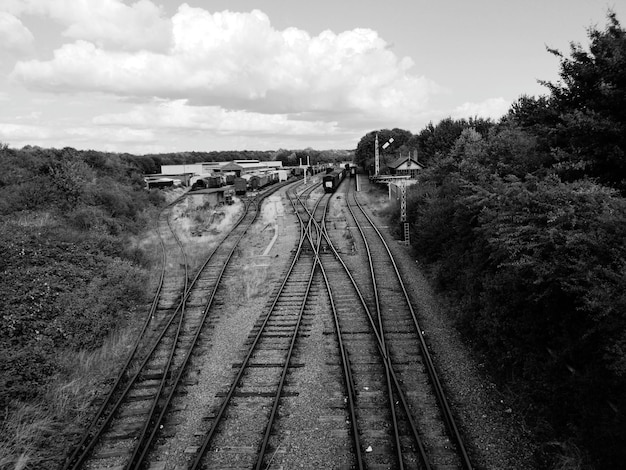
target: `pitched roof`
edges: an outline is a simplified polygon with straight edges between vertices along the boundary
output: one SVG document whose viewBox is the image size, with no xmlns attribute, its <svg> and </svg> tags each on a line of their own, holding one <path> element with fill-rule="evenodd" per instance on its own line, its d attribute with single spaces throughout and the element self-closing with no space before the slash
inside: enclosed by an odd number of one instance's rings
<svg viewBox="0 0 626 470">
<path fill-rule="evenodd" d="M 387 167 L 389 168 L 396 169 L 404 163 L 408 161 L 409 159 L 414 164 L 420 168 L 422 168 L 422 165 L 415 159 L 411 157 L 407 156 L 402 156 L 392 161 L 387 163 Z"/>
<path fill-rule="evenodd" d="M 243 167 L 235 163 L 231 162 L 232 163 L 228 163 L 220 168 L 222 172 L 231 171 L 242 171 L 243 169 Z"/>
</svg>

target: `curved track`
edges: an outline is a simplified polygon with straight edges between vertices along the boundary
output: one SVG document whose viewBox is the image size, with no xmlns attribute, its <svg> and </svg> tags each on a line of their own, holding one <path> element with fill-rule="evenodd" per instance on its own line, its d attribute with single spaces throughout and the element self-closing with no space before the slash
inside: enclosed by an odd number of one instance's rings
<svg viewBox="0 0 626 470">
<path fill-rule="evenodd" d="M 359 286 L 360 295 L 370 328 L 376 338 L 378 352 L 385 365 L 388 398 L 393 397 L 390 408 L 392 417 L 392 432 L 380 443 L 394 446 L 395 452 L 395 462 L 385 461 L 395 468 L 473 468 L 449 407 L 405 286 L 386 241 L 358 200 L 352 185 L 343 185 L 344 214 L 349 227 L 359 235 L 353 237 L 354 244 L 351 251 L 359 256 L 341 255 L 343 266 L 350 271 L 353 278 L 352 283 Z M 379 384 L 378 392 L 383 395 L 385 386 Z M 337 240 L 337 234 L 331 232 L 330 238 Z"/>
<path fill-rule="evenodd" d="M 286 270 L 249 333 L 244 349 L 239 351 L 227 383 L 202 412 L 201 424 L 192 425 L 193 443 L 185 452 L 186 468 L 276 469 L 293 467 L 299 453 L 322 468 L 388 468 L 443 469 L 472 468 L 405 287 L 386 242 L 352 190 L 353 179 L 346 179 L 335 194 L 323 194 L 319 184 L 292 185 L 287 193 L 299 223 L 299 236 Z M 220 310 L 212 308 L 222 278 L 230 276 L 236 283 L 237 269 L 225 274 L 237 245 L 259 215 L 259 201 L 250 201 L 235 228 L 209 256 L 191 281 L 178 263 L 164 258 L 165 274 L 140 340 L 114 389 L 65 468 L 147 468 L 151 448 L 164 437 L 163 424 L 172 433 L 177 429 L 168 410 L 186 393 L 183 385 L 194 348 Z M 299 378 L 298 371 L 317 366 L 328 382 L 318 397 L 306 391 L 312 384 Z M 324 322 L 324 364 L 306 354 L 315 347 L 309 338 L 313 324 L 318 325 L 317 341 L 321 340 L 320 321 Z M 299 394 L 319 404 L 315 418 L 304 424 L 296 409 Z M 164 254 L 176 248 L 184 258 L 184 248 L 174 237 L 163 237 Z M 330 454 L 314 458 L 316 441 L 332 449 Z M 318 426 L 336 436 L 314 436 Z M 172 231 L 164 214 L 160 229 Z"/>
<path fill-rule="evenodd" d="M 259 200 L 268 195 L 267 193 L 255 200 L 246 201 L 244 214 L 204 262 L 193 280 L 189 281 L 186 255 L 182 245 L 169 223 L 169 213 L 175 203 L 167 207 L 159 217 L 158 230 L 162 252 L 162 266 L 159 285 L 147 319 L 125 366 L 67 461 L 64 469 L 116 467 L 114 468 L 140 468 L 158 431 L 183 375 L 186 366 L 208 318 L 213 299 L 222 275 L 240 240 L 258 216 Z M 179 256 L 167 256 L 174 246 L 178 247 Z"/>
</svg>

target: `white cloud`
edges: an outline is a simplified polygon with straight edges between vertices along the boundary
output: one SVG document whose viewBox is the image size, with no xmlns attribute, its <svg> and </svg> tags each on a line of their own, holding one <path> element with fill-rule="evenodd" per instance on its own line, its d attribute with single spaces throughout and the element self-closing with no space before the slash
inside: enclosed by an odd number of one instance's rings
<svg viewBox="0 0 626 470">
<path fill-rule="evenodd" d="M 467 102 L 455 109 L 453 113 L 453 117 L 460 118 L 480 117 L 485 118 L 491 118 L 496 120 L 505 115 L 510 107 L 511 103 L 503 98 L 499 97 L 497 98 L 491 98 L 478 103 L 471 103 Z"/>
<path fill-rule="evenodd" d="M 155 133 L 149 129 L 135 129 L 123 126 L 123 127 L 105 129 L 92 127 L 80 127 L 68 128 L 63 132 L 74 141 L 85 141 L 90 142 L 95 140 L 100 141 L 105 141 L 120 143 L 149 143 L 155 140 Z"/>
<path fill-rule="evenodd" d="M 32 46 L 34 42 L 34 38 L 31 32 L 23 24 L 20 19 L 9 13 L 8 12 L 0 11 L 0 51 L 3 51 L 11 53 L 17 53 L 29 50 Z"/>
<path fill-rule="evenodd" d="M 0 122 L 0 142 L 6 142 L 18 147 L 26 145 L 38 145 L 46 147 L 62 147 L 69 146 L 84 148 L 86 143 L 98 142 L 100 148 L 107 147 L 112 148 L 117 144 L 139 143 L 141 144 L 154 142 L 156 136 L 152 130 L 142 129 L 135 129 L 123 126 L 111 128 L 105 128 L 81 126 L 62 128 L 56 126 L 16 124 Z"/>
<path fill-rule="evenodd" d="M 102 126 L 127 126 L 132 128 L 147 129 L 159 128 L 193 130 L 225 135 L 231 134 L 250 135 L 276 134 L 289 135 L 327 135 L 337 132 L 337 122 L 305 121 L 282 114 L 274 114 L 270 115 L 244 111 L 230 111 L 214 106 L 187 106 L 187 100 L 176 100 L 174 101 L 158 101 L 148 104 L 135 106 L 128 113 L 104 114 L 94 118 L 92 123 Z"/>
<path fill-rule="evenodd" d="M 5 123 L 0 123 L 0 141 L 7 142 L 12 142 L 16 140 L 38 141 L 47 139 L 53 136 L 53 130 L 45 126 L 28 125 Z"/>
<path fill-rule="evenodd" d="M 75 2 L 68 0 L 53 2 L 57 7 L 45 7 L 47 0 L 27 0 L 28 4 L 59 18 L 66 12 L 71 23 L 66 33 L 77 40 L 55 50 L 52 59 L 23 61 L 17 64 L 12 75 L 30 87 L 55 91 L 82 91 L 105 92 L 121 96 L 158 97 L 165 100 L 188 99 L 190 105 L 221 106 L 227 109 L 284 115 L 294 112 L 313 121 L 330 120 L 347 117 L 354 120 L 384 119 L 402 114 L 407 120 L 426 106 L 430 96 L 440 91 L 438 85 L 414 72 L 414 63 L 408 58 L 399 59 L 374 30 L 356 29 L 337 34 L 327 30 L 312 38 L 307 32 L 294 28 L 278 31 L 272 27 L 266 14 L 257 10 L 247 13 L 221 12 L 213 13 L 183 4 L 171 19 L 166 21 L 159 16 L 160 11 L 147 0 L 143 0 L 128 7 L 115 0 L 105 0 L 101 9 L 94 6 L 102 0 L 84 0 L 76 13 L 68 14 Z M 129 24 L 118 28 L 112 21 L 129 14 L 129 22 L 138 26 L 142 19 L 154 28 L 138 28 L 150 39 L 150 33 L 169 25 L 166 37 L 170 43 L 168 48 L 160 47 L 122 50 L 107 47 L 122 40 Z M 93 27 L 89 27 L 87 11 L 95 18 Z"/>
<path fill-rule="evenodd" d="M 30 14 L 47 16 L 67 27 L 62 35 L 72 39 L 90 41 L 103 47 L 127 50 L 164 50 L 169 46 L 171 37 L 171 22 L 163 16 L 162 9 L 149 0 L 140 0 L 130 5 L 118 0 L 4 0 L 3 9 L 17 15 Z"/>
</svg>

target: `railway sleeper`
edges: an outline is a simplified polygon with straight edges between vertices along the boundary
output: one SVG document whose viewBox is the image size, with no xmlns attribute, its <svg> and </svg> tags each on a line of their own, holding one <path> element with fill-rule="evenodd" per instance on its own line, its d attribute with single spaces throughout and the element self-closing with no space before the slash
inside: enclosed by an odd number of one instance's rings
<svg viewBox="0 0 626 470">
<path fill-rule="evenodd" d="M 254 368 L 283 368 L 285 364 L 284 362 L 272 363 L 262 362 L 264 363 L 259 363 L 249 362 L 245 367 Z M 294 363 L 296 362 L 288 364 L 290 368 L 296 368 L 305 367 L 305 363 Z M 233 363 L 232 366 L 233 369 L 237 369 L 242 367 L 244 363 Z"/>
</svg>

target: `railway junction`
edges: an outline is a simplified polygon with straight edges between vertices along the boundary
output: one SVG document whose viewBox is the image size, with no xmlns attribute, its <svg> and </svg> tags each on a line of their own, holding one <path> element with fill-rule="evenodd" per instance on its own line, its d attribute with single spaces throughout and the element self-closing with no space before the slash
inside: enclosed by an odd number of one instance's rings
<svg viewBox="0 0 626 470">
<path fill-rule="evenodd" d="M 93 418 L 67 458 L 65 469 L 144 468 L 155 470 L 214 468 L 288 469 L 293 468 L 412 468 L 419 469 L 526 468 L 530 460 L 522 433 L 512 424 L 513 416 L 482 381 L 446 322 L 420 273 L 407 255 L 407 248 L 387 234 L 375 214 L 384 207 L 386 193 L 361 180 L 361 191 L 356 192 L 355 178 L 344 178 L 333 193 L 323 190 L 321 177 L 283 182 L 234 200 L 220 232 L 193 238 L 180 219 L 185 199 L 175 201 L 163 211 L 156 226 L 161 240 L 163 269 L 142 333 L 116 383 L 94 403 Z"/>
</svg>

